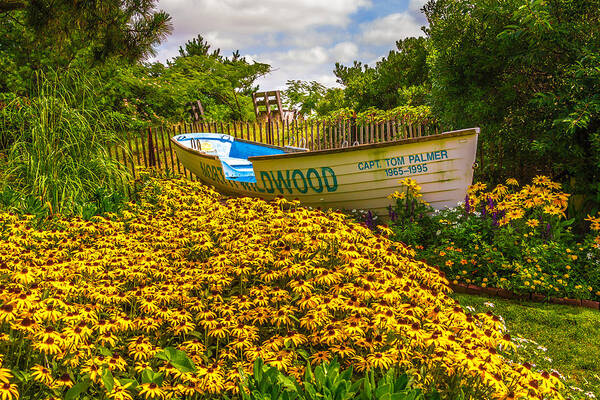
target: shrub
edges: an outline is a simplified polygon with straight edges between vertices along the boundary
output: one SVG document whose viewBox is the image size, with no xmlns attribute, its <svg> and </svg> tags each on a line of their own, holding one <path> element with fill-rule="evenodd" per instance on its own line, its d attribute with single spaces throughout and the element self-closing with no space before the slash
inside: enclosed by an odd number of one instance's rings
<svg viewBox="0 0 600 400">
<path fill-rule="evenodd" d="M 412 388 L 412 379 L 405 374 L 398 374 L 397 369 L 391 368 L 376 381 L 373 370 L 360 378 L 354 379 L 352 367 L 340 372 L 340 366 L 335 360 L 318 365 L 313 373 L 310 362 L 306 364 L 305 375 L 301 384 L 293 377 L 288 377 L 276 368 L 264 365 L 262 359 L 258 358 L 254 363 L 253 374 L 247 377 L 242 377 L 240 392 L 244 400 L 280 400 L 318 400 L 349 400 L 353 399 L 368 400 L 416 400 L 439 399 L 439 395 L 435 393 L 428 395 L 423 394 L 422 389 Z"/>
<path fill-rule="evenodd" d="M 100 187 L 106 187 L 111 190 L 126 193 L 128 174 L 121 165 L 111 159 L 107 149 L 118 142 L 118 121 L 113 120 L 110 114 L 104 113 L 97 107 L 91 86 L 85 77 L 75 74 L 55 75 L 39 75 L 38 86 L 30 98 L 16 97 L 0 110 L 0 134 L 6 146 L 6 159 L 0 162 L 0 178 L 3 190 L 16 192 L 17 202 L 31 202 L 30 198 L 36 199 L 53 213 L 70 212 L 78 203 L 85 202 Z"/>
</svg>

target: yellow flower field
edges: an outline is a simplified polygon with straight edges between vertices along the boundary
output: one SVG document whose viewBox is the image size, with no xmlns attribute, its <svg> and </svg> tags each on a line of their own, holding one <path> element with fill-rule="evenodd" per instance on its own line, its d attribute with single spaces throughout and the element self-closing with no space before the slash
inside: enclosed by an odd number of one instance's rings
<svg viewBox="0 0 600 400">
<path fill-rule="evenodd" d="M 257 356 L 300 380 L 307 360 L 314 364 L 333 358 L 360 371 L 398 366 L 417 377 L 419 386 L 438 389 L 444 394 L 463 387 L 473 398 L 516 399 L 560 399 L 558 377 L 534 371 L 531 366 L 508 363 L 498 351 L 510 351 L 513 345 L 500 320 L 491 314 L 468 315 L 448 295 L 447 280 L 435 269 L 414 259 L 413 251 L 374 233 L 339 214 L 306 209 L 284 200 L 269 203 L 251 198 L 227 199 L 201 184 L 184 180 L 149 180 L 139 201 L 120 216 L 95 217 L 93 221 L 57 218 L 50 229 L 37 230 L 28 218 L 0 213 L 0 399 L 64 397 L 70 387 L 90 378 L 89 394 L 96 399 L 105 396 L 113 399 L 210 397 L 223 392 L 235 396 L 240 370 L 250 372 Z M 185 371 L 159 357 L 169 346 L 184 351 L 196 366 Z M 164 377 L 158 384 L 145 378 L 159 373 Z"/>
</svg>

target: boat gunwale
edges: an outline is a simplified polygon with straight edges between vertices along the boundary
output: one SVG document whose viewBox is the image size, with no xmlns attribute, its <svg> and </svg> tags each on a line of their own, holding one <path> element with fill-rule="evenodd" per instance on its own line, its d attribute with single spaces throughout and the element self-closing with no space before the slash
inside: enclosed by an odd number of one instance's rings
<svg viewBox="0 0 600 400">
<path fill-rule="evenodd" d="M 171 142 L 172 142 L 181 149 L 189 152 L 193 154 L 201 156 L 208 159 L 216 159 L 220 160 L 220 157 L 217 155 L 213 155 L 185 146 L 178 142 L 175 138 L 180 135 L 177 135 L 170 138 Z M 237 141 L 246 143 L 255 144 L 262 146 L 281 150 L 286 151 L 286 147 L 277 146 L 254 141 L 239 138 L 231 137 Z M 194 132 L 197 133 L 211 133 L 209 132 Z M 195 133 L 188 133 L 188 135 L 192 135 Z M 223 135 L 222 133 L 217 135 Z M 248 160 L 251 158 L 249 156 Z M 183 135 L 187 134 L 182 134 Z"/>
<path fill-rule="evenodd" d="M 256 161 L 271 160 L 283 158 L 297 157 L 317 155 L 321 155 L 351 151 L 367 150 L 368 149 L 400 145 L 425 142 L 454 137 L 467 136 L 480 133 L 480 127 L 470 128 L 452 131 L 444 132 L 440 134 L 395 140 L 378 143 L 362 144 L 355 146 L 340 148 L 320 150 L 316 150 L 301 152 L 292 152 L 281 154 L 255 156 L 247 157 L 248 161 Z M 184 146 L 177 141 L 174 136 L 169 139 L 180 149 L 207 159 L 214 160 L 220 160 L 220 156 L 209 154 Z M 242 142 L 256 144 L 273 148 L 280 149 L 285 151 L 285 147 L 276 146 L 234 137 L 234 139 Z"/>
<path fill-rule="evenodd" d="M 303 152 L 294 152 L 282 154 L 256 156 L 248 157 L 248 161 L 253 161 L 272 160 L 281 158 L 302 157 L 317 155 L 321 155 L 345 152 L 352 150 L 353 151 L 364 150 L 383 147 L 425 142 L 454 137 L 467 136 L 480 133 L 480 127 L 473 127 L 475 128 L 470 128 L 445 132 L 440 134 L 424 136 L 413 138 L 402 139 L 377 143 L 363 144 L 340 148 L 320 150 L 315 150 Z"/>
</svg>

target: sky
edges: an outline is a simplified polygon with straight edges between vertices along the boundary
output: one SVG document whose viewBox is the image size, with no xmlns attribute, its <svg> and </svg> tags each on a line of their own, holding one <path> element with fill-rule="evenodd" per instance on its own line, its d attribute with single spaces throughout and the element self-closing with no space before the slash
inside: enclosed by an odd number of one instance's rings
<svg viewBox="0 0 600 400">
<path fill-rule="evenodd" d="M 235 49 L 249 61 L 265 62 L 271 65 L 273 71 L 268 75 L 259 79 L 260 90 L 270 90 L 285 89 L 286 80 L 315 80 L 329 87 L 337 86 L 333 71 L 336 61 L 350 66 L 355 59 L 371 65 L 394 48 L 396 40 L 411 36 L 424 36 L 421 27 L 427 24 L 420 10 L 427 0 L 195 0 L 159 0 L 158 7 L 172 15 L 173 33 L 158 47 L 156 59 L 163 62 L 177 55 L 179 47 L 200 34 L 215 48 L 221 48 L 221 55 L 230 56 Z"/>
</svg>

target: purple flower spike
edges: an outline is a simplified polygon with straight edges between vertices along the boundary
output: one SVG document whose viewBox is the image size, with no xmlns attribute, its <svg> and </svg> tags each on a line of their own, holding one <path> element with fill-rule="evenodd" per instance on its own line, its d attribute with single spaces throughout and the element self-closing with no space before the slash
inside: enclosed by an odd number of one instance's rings
<svg viewBox="0 0 600 400">
<path fill-rule="evenodd" d="M 374 224 L 374 221 L 372 212 L 369 210 L 365 218 L 365 222 L 368 228 L 373 228 Z"/>
<path fill-rule="evenodd" d="M 470 199 L 468 193 L 465 197 L 465 213 L 468 214 L 469 214 L 471 210 L 470 201 Z"/>
<path fill-rule="evenodd" d="M 498 214 L 497 212 L 493 212 L 492 215 L 492 221 L 493 219 L 492 225 L 495 226 L 499 226 L 498 221 Z"/>
</svg>

